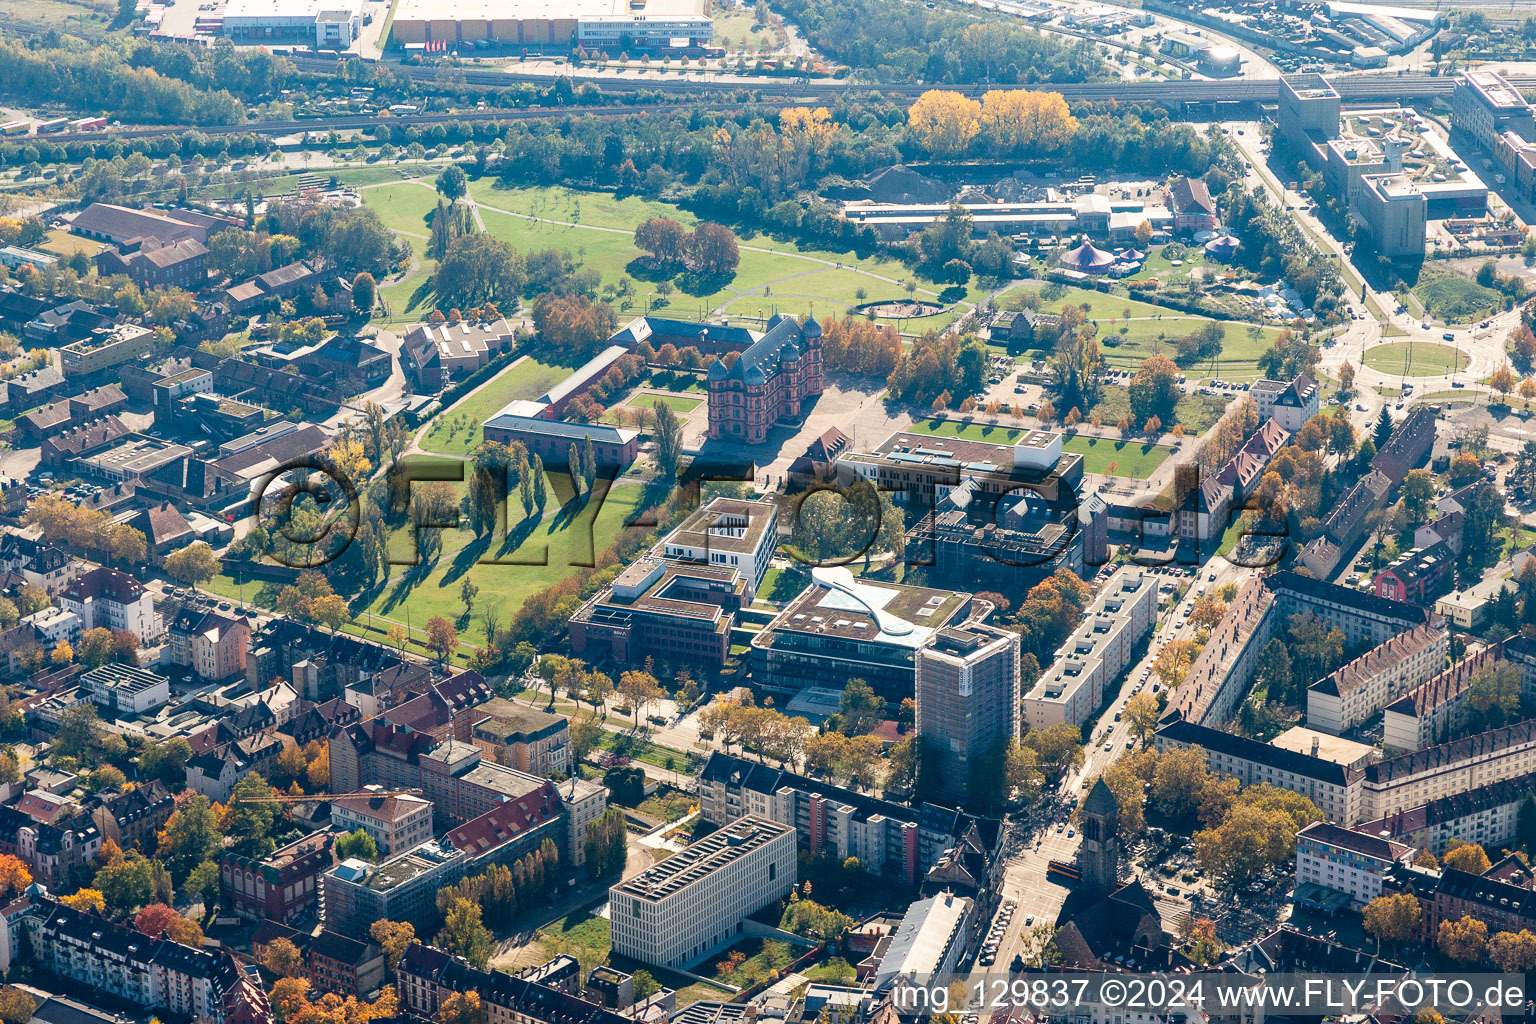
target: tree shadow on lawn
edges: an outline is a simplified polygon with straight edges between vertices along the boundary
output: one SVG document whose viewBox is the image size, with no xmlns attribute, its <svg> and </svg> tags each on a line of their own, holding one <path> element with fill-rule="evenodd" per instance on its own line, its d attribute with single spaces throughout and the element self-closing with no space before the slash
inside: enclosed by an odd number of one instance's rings
<svg viewBox="0 0 1536 1024">
<path fill-rule="evenodd" d="M 381 608 L 381 614 L 389 613 L 401 604 L 415 588 L 425 581 L 440 559 L 440 553 L 429 559 L 421 559 L 397 580 Z M 382 584 L 381 589 L 388 585 Z"/>
<path fill-rule="evenodd" d="M 635 280 L 655 284 L 665 281 L 672 281 L 682 269 L 680 265 L 674 264 L 655 265 L 647 256 L 637 256 L 626 264 L 625 269 L 626 274 Z"/>
</svg>

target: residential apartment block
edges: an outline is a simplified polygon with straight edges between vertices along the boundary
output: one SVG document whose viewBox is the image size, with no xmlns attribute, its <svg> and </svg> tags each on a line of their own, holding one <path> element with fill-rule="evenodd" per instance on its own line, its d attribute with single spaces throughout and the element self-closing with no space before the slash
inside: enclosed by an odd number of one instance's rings
<svg viewBox="0 0 1536 1024">
<path fill-rule="evenodd" d="M 946 766 L 933 791 L 937 799 L 964 805 L 976 780 L 975 773 L 986 765 L 1001 766 L 1000 751 L 1018 735 L 1020 675 L 1020 641 L 1017 633 L 978 623 L 938 630 L 915 655 L 916 730 L 924 749 Z"/>
<path fill-rule="evenodd" d="M 718 827 L 745 815 L 765 817 L 796 828 L 801 849 L 842 859 L 856 857 L 865 870 L 907 886 L 915 885 L 974 829 L 981 847 L 994 851 L 1001 833 L 999 822 L 931 804 L 915 808 L 865 795 L 753 761 L 713 752 L 699 774 L 700 817 Z"/>
<path fill-rule="evenodd" d="M 160 627 L 154 612 L 153 598 L 148 590 L 133 577 L 113 569 L 97 567 L 76 578 L 59 593 L 59 606 L 80 616 L 82 630 L 87 631 L 97 627 L 132 632 L 144 647 L 152 646 L 158 638 Z"/>
<path fill-rule="evenodd" d="M 1410 864 L 1417 851 L 1402 843 L 1324 822 L 1314 822 L 1298 833 L 1295 872 L 1298 890 L 1309 886 L 1346 896 L 1351 907 L 1360 907 L 1381 895 L 1383 874 L 1394 864 Z M 1314 897 L 1298 892 L 1298 902 L 1320 902 Z"/>
<path fill-rule="evenodd" d="M 1336 736 L 1354 728 L 1402 695 L 1420 686 L 1444 669 L 1449 651 L 1449 635 L 1442 626 L 1421 625 L 1389 639 L 1310 686 L 1307 692 L 1307 726 Z"/>
<path fill-rule="evenodd" d="M 217 1024 L 260 1024 L 271 1019 L 271 1010 L 265 995 L 229 952 L 190 948 L 166 939 L 150 939 L 127 923 L 114 923 L 95 915 L 72 910 L 45 896 L 37 896 L 23 919 L 37 966 L 103 996 L 110 997 L 140 1009 L 185 1019 L 204 1020 Z"/>
<path fill-rule="evenodd" d="M 1062 722 L 1080 726 L 1101 704 L 1107 687 L 1118 678 L 1132 662 L 1133 650 L 1148 635 L 1156 621 L 1158 590 L 1154 577 L 1137 567 L 1126 567 L 1111 577 L 1085 611 L 1083 621 L 1056 653 L 1050 667 L 1023 696 L 1022 715 L 1030 728 L 1045 728 Z"/>
<path fill-rule="evenodd" d="M 681 968 L 740 938 L 746 917 L 793 891 L 797 878 L 797 847 L 794 828 L 767 818 L 749 815 L 739 818 L 634 877 L 612 887 L 608 893 L 614 952 L 645 963 Z"/>
<path fill-rule="evenodd" d="M 432 804 L 428 801 L 405 792 L 391 795 L 367 796 L 336 796 L 329 800 L 332 825 L 347 832 L 361 830 L 372 837 L 380 854 L 387 855 L 404 852 L 432 838 Z"/>
</svg>

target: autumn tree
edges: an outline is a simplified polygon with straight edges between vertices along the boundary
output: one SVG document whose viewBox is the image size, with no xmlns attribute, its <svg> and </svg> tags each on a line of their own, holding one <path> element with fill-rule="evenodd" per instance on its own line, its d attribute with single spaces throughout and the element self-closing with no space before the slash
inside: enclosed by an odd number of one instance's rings
<svg viewBox="0 0 1536 1024">
<path fill-rule="evenodd" d="M 453 992 L 440 1003 L 439 1009 L 434 1019 L 439 1024 L 483 1024 L 485 1017 L 484 1007 L 478 992 L 471 990 L 461 992 Z"/>
<path fill-rule="evenodd" d="M 220 570 L 222 563 L 207 543 L 202 541 L 197 541 L 165 557 L 164 567 L 168 575 L 179 582 L 195 589 L 200 584 L 215 577 Z"/>
<path fill-rule="evenodd" d="M 278 977 L 287 978 L 303 977 L 306 973 L 306 967 L 302 953 L 290 940 L 280 937 L 268 942 L 261 959 L 261 964 Z"/>
<path fill-rule="evenodd" d="M 1458 844 L 1454 839 L 1441 859 L 1443 866 L 1476 875 L 1480 875 L 1489 870 L 1491 866 L 1490 859 L 1481 845 L 1469 843 Z"/>
<path fill-rule="evenodd" d="M 1440 923 L 1436 938 L 1437 947 L 1442 954 L 1459 963 L 1472 965 L 1481 959 L 1486 949 L 1488 940 L 1488 928 L 1484 922 L 1464 915 L 1457 921 L 1444 920 Z"/>
<path fill-rule="evenodd" d="M 457 648 L 458 642 L 458 634 L 451 622 L 441 616 L 433 616 L 425 625 L 427 637 L 425 646 L 437 657 L 440 666 L 445 666 Z"/>
<path fill-rule="evenodd" d="M 6 986 L 0 989 L 0 1021 L 4 1024 L 24 1024 L 33 1019 L 38 1005 L 34 997 L 25 991 L 14 986 Z"/>
<path fill-rule="evenodd" d="M 485 969 L 493 944 L 492 933 L 482 924 L 482 911 L 479 905 L 463 898 L 456 898 L 443 914 L 443 925 L 434 940 L 433 944 L 454 955 L 462 957 L 478 968 Z"/>
<path fill-rule="evenodd" d="M 1380 941 L 1391 943 L 1403 943 L 1413 940 L 1419 935 L 1422 918 L 1422 907 L 1417 897 L 1408 892 L 1378 897 L 1370 901 L 1362 910 L 1362 918 L 1365 929 Z"/>
<path fill-rule="evenodd" d="M 380 919 L 373 922 L 370 927 L 370 935 L 384 953 L 389 971 L 393 974 L 401 957 L 415 939 L 415 930 L 413 925 L 408 922 L 398 922 Z"/>
<path fill-rule="evenodd" d="M 1499 393 L 1502 399 L 1507 399 L 1508 394 L 1515 389 L 1519 382 L 1519 377 L 1507 363 L 1499 367 L 1490 377 L 1488 383 L 1493 390 Z"/>
<path fill-rule="evenodd" d="M 930 90 L 919 96 L 908 110 L 908 133 L 920 147 L 935 156 L 955 156 L 965 152 L 980 130 L 981 104 L 959 93 L 946 90 Z"/>
</svg>

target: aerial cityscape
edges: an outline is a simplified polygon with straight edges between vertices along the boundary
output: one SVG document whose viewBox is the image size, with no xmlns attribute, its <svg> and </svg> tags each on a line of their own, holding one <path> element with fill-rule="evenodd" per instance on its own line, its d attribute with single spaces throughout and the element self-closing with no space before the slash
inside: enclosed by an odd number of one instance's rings
<svg viewBox="0 0 1536 1024">
<path fill-rule="evenodd" d="M 0 0 L 0 1024 L 1492 1024 L 1536 1015 L 1536 427 L 1536 12 L 1529 0 L 1413 6 L 1354 0 Z"/>
</svg>

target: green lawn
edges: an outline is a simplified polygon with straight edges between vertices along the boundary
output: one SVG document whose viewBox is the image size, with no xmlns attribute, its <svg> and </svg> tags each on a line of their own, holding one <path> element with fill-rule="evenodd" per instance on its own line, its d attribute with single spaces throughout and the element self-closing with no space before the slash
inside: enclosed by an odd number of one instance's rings
<svg viewBox="0 0 1536 1024">
<path fill-rule="evenodd" d="M 1146 479 L 1172 452 L 1167 446 L 1071 434 L 1063 438 L 1063 452 L 1083 456 L 1085 473 L 1109 474 L 1109 464 L 1116 464 L 1115 475 Z M 1009 445 L 1025 434 L 1027 430 L 980 423 L 946 419 L 928 419 L 914 422 L 909 430 L 916 433 Z"/>
<path fill-rule="evenodd" d="M 1167 458 L 1173 453 L 1173 449 L 1166 446 L 1082 435 L 1072 435 L 1063 439 L 1063 452 L 1081 455 L 1084 460 L 1084 472 L 1145 479 Z M 1113 472 L 1108 468 L 1112 465 L 1116 466 Z"/>
<path fill-rule="evenodd" d="M 1009 445 L 1026 433 L 1026 429 L 1010 428 L 997 425 L 959 420 L 935 418 L 915 421 L 908 429 L 912 432 L 940 437 L 947 437 Z"/>
<path fill-rule="evenodd" d="M 691 228 L 698 220 L 679 207 L 631 196 L 623 198 L 556 187 L 501 189 L 491 178 L 471 182 L 470 195 L 480 205 L 487 229 L 523 252 L 553 247 L 568 252 L 580 265 L 598 271 L 604 284 L 617 286 L 621 277 L 630 277 L 637 289 L 630 306 L 620 312 L 661 308 L 681 317 L 719 308 L 738 316 L 768 315 L 774 312 L 826 315 L 837 314 L 862 301 L 905 296 L 900 283 L 910 275 L 899 262 L 813 249 L 762 235 L 740 238 L 740 263 L 734 277 L 709 294 L 692 295 L 676 290 L 669 296 L 661 296 L 641 265 L 630 266 L 641 254 L 632 244 L 632 231 L 643 219 L 666 215 Z M 941 287 L 930 282 L 919 282 L 920 296 L 931 300 Z M 982 293 L 974 288 L 966 297 L 977 302 Z"/>
<path fill-rule="evenodd" d="M 1039 297 L 1038 308 L 1053 312 L 1065 305 L 1087 306 L 1087 316 L 1099 326 L 1098 339 L 1105 362 L 1116 368 L 1135 368 L 1152 355 L 1160 353 L 1174 358 L 1176 339 L 1192 333 L 1208 323 L 1209 319 L 1168 307 L 1120 295 L 1048 283 L 1026 282 L 1002 296 L 1001 306 L 1016 306 L 1021 295 L 1031 293 Z M 1215 361 L 1215 374 L 1225 380 L 1258 379 L 1257 359 L 1279 336 L 1280 328 L 1237 322 L 1222 321 L 1223 339 L 1221 355 Z M 1204 374 L 1211 370 L 1210 359 L 1186 369 Z"/>
<path fill-rule="evenodd" d="M 363 194 L 368 205 L 374 208 L 385 225 L 393 230 L 419 237 L 413 247 L 419 253 L 423 247 L 418 242 L 430 233 L 429 219 L 440 197 L 434 189 L 407 182 L 367 189 Z"/>
<path fill-rule="evenodd" d="M 650 410 L 659 402 L 681 415 L 686 415 L 704 403 L 705 399 L 661 394 L 647 391 L 643 391 L 630 397 L 624 404 L 626 407 Z"/>
<path fill-rule="evenodd" d="M 1467 357 L 1456 348 L 1431 342 L 1393 342 L 1372 347 L 1366 350 L 1364 361 L 1366 366 L 1384 373 L 1400 373 L 1410 376 L 1438 376 L 1460 371 L 1467 365 Z"/>
<path fill-rule="evenodd" d="M 421 447 L 428 452 L 445 455 L 466 456 L 483 440 L 483 422 L 512 401 L 536 399 L 571 372 L 571 368 L 543 362 L 528 355 L 520 359 L 478 390 L 468 395 L 436 417 L 430 429 L 422 438 Z"/>
<path fill-rule="evenodd" d="M 80 236 L 74 235 L 58 228 L 48 232 L 43 242 L 37 248 L 67 258 L 77 251 L 81 252 L 88 257 L 92 257 L 106 247 L 103 243 Z"/>
<path fill-rule="evenodd" d="M 713 21 L 715 45 L 725 46 L 729 50 L 745 49 L 757 51 L 776 50 L 781 44 L 782 33 L 767 25 L 757 25 L 754 13 L 749 8 L 716 11 Z"/>
<path fill-rule="evenodd" d="M 442 529 L 442 552 L 429 564 L 392 566 L 391 579 L 373 594 L 366 605 L 353 608 L 357 615 L 370 612 L 419 627 L 435 615 L 459 622 L 465 610 L 460 597 L 461 579 L 467 575 L 480 589 L 475 604 L 476 614 L 493 607 L 504 624 L 531 594 L 544 590 L 594 562 L 594 557 L 610 547 L 638 510 L 643 493 L 638 486 L 621 482 L 608 489 L 600 482 L 591 500 L 561 505 L 572 494 L 568 474 L 551 466 L 546 473 L 551 499 L 542 516 L 535 510 L 534 519 L 525 519 L 520 502 L 507 501 L 507 537 L 476 539 L 469 529 Z M 414 550 L 412 529 L 408 526 L 391 531 L 387 541 L 389 554 L 397 563 L 410 559 Z M 473 640 L 480 641 L 478 625 Z M 462 493 L 464 485 L 453 485 Z"/>
<path fill-rule="evenodd" d="M 384 323 L 397 325 L 415 323 L 424 320 L 433 307 L 430 281 L 436 267 L 436 262 L 419 256 L 418 266 L 400 280 L 380 285 L 379 291 L 381 298 L 388 311 Z M 414 248 L 420 248 L 419 242 Z"/>
</svg>

